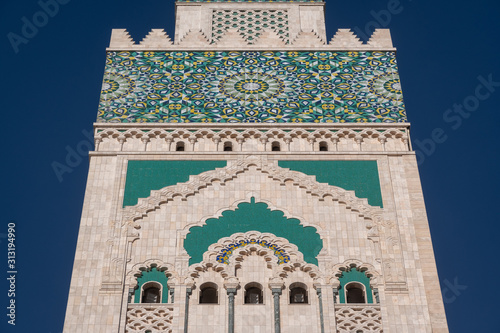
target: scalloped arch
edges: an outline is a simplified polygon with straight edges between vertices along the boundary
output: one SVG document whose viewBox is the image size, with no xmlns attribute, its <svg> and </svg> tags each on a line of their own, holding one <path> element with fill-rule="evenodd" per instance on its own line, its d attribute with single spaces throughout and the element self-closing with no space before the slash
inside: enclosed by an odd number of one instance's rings
<svg viewBox="0 0 500 333">
<path fill-rule="evenodd" d="M 304 227 L 298 219 L 294 218 L 286 218 L 283 212 L 279 210 L 271 211 L 266 203 L 256 203 L 252 196 L 251 202 L 240 203 L 235 211 L 229 210 L 223 212 L 221 217 L 208 219 L 203 226 L 194 226 L 189 229 L 189 233 L 184 242 L 184 247 L 191 258 L 189 264 L 200 263 L 203 259 L 203 253 L 207 251 L 211 245 L 218 242 L 221 238 L 230 236 L 236 233 L 243 233 L 251 231 L 257 231 L 263 233 L 270 233 L 286 239 L 291 243 L 296 245 L 298 249 L 304 256 L 304 261 L 317 265 L 317 261 L 316 257 L 323 247 L 323 242 L 315 227 Z"/>
</svg>

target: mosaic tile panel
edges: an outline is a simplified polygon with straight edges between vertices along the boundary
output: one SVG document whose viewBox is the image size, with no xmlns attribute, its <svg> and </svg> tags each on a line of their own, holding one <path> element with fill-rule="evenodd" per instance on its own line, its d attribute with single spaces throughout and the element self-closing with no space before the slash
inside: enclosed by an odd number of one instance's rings
<svg viewBox="0 0 500 333">
<path fill-rule="evenodd" d="M 394 52 L 333 52 L 311 51 L 289 52 L 234 52 L 230 51 L 208 52 L 174 52 L 170 51 L 150 52 L 143 51 L 131 52 L 108 52 L 97 122 L 137 122 L 256 123 L 260 122 L 277 123 L 326 123 L 407 122 Z"/>
<path fill-rule="evenodd" d="M 288 16 L 287 10 L 214 10 L 212 21 L 212 42 L 218 41 L 226 32 L 229 28 L 236 28 L 244 39 L 250 44 L 254 43 L 265 29 L 275 32 L 287 45 L 289 41 Z"/>
<path fill-rule="evenodd" d="M 269 249 L 273 250 L 274 255 L 278 258 L 278 264 L 281 264 L 290 262 L 290 257 L 283 248 L 282 250 L 277 244 L 271 243 L 265 240 L 255 240 L 241 240 L 237 243 L 228 245 L 227 247 L 221 250 L 220 254 L 216 258 L 217 262 L 222 263 L 229 264 L 229 259 L 232 255 L 235 250 L 246 246 L 252 244 L 256 244 Z"/>
</svg>

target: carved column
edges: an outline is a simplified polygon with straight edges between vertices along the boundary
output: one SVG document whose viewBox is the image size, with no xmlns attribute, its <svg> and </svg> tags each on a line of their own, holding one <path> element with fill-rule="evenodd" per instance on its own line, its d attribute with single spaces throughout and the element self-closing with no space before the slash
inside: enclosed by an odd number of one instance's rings
<svg viewBox="0 0 500 333">
<path fill-rule="evenodd" d="M 186 333 L 188 332 L 188 328 L 189 310 L 189 300 L 192 293 L 192 288 L 190 287 L 189 286 L 186 290 L 185 308 L 184 325 L 184 333 Z"/>
<path fill-rule="evenodd" d="M 276 333 L 280 333 L 280 326 L 281 328 L 280 321 L 280 295 L 282 294 L 282 290 L 281 287 L 279 288 L 272 288 L 272 292 L 274 301 L 274 325 L 275 329 L 274 332 Z"/>
<path fill-rule="evenodd" d="M 321 288 L 318 287 L 316 290 L 318 298 L 319 306 L 320 317 L 320 321 L 321 333 L 325 333 L 324 316 L 323 305 L 322 292 Z"/>
<path fill-rule="evenodd" d="M 237 289 L 235 288 L 227 288 L 228 302 L 228 333 L 234 333 L 234 300 Z"/>
</svg>

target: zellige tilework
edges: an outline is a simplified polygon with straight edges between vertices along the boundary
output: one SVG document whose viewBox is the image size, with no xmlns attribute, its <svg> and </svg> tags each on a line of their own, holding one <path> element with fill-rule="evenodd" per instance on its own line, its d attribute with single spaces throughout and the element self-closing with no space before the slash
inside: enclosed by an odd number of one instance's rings
<svg viewBox="0 0 500 333">
<path fill-rule="evenodd" d="M 394 52 L 317 52 L 313 51 L 275 52 L 138 52 L 108 52 L 97 122 L 111 122 L 208 123 L 212 122 L 223 123 L 327 123 L 406 122 L 406 116 Z"/>
</svg>

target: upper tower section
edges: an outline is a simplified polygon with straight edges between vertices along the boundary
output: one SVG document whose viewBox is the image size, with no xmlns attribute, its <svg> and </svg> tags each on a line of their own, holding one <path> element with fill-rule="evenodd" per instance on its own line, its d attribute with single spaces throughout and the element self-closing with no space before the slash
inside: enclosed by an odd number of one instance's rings
<svg viewBox="0 0 500 333">
<path fill-rule="evenodd" d="M 173 41 L 164 30 L 154 29 L 137 45 L 124 29 L 114 29 L 109 47 L 97 123 L 310 123 L 406 123 L 406 117 L 393 45 L 389 31 L 384 29 L 376 30 L 368 42 L 364 43 L 348 29 L 341 29 L 328 41 L 325 26 L 324 1 L 236 1 L 177 0 L 176 5 L 176 28 Z"/>
<path fill-rule="evenodd" d="M 212 44 L 217 44 L 228 31 L 235 32 L 243 39 L 233 46 L 255 45 L 259 38 L 264 32 L 276 34 L 279 38 L 273 46 L 289 45 L 301 31 L 308 32 L 314 32 L 322 41 L 326 40 L 324 5 L 324 1 L 198 1 L 177 1 L 176 10 L 176 28 L 175 37 L 178 41 L 190 31 L 201 31 L 207 36 Z"/>
</svg>

